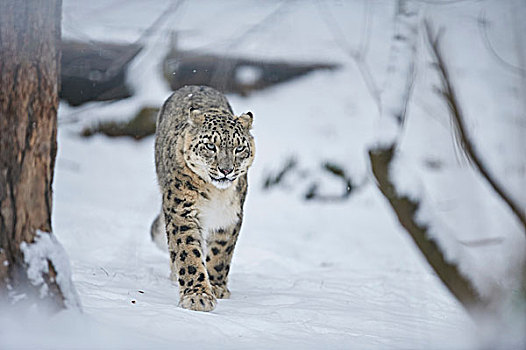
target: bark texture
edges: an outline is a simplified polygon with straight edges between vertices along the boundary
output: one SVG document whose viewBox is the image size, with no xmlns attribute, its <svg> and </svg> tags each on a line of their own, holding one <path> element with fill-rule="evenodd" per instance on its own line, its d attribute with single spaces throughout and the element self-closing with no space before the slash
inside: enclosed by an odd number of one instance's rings
<svg viewBox="0 0 526 350">
<path fill-rule="evenodd" d="M 57 146 L 56 142 L 60 51 L 59 47 L 61 14 L 61 0 L 38 1 L 34 0 L 0 0 L 0 7 L 0 271 L 0 296 L 13 288 L 31 286 L 27 278 L 25 261 L 19 245 L 23 242 L 32 243 L 38 230 L 51 234 L 52 182 Z M 43 278 L 48 287 L 48 294 L 56 304 L 63 306 L 62 294 L 55 281 L 55 271 L 52 263 L 48 260 L 48 272 L 44 274 Z"/>
</svg>

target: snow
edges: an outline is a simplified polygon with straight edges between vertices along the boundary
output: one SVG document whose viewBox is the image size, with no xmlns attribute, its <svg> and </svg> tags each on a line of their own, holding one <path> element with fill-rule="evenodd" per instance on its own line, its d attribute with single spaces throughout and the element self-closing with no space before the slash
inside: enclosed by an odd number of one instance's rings
<svg viewBox="0 0 526 350">
<path fill-rule="evenodd" d="M 235 70 L 235 80 L 240 84 L 247 85 L 251 85 L 257 82 L 261 77 L 263 73 L 261 70 L 261 68 L 248 66 L 241 66 Z"/>
<path fill-rule="evenodd" d="M 478 328 L 425 262 L 371 178 L 366 152 L 373 141 L 378 141 L 378 107 L 349 51 L 367 42 L 365 60 L 377 85 L 383 87 L 389 62 L 395 2 L 379 2 L 245 2 L 187 1 L 149 38 L 148 45 L 129 70 L 136 96 L 114 103 L 90 103 L 75 109 L 61 103 L 59 111 L 58 153 L 54 183 L 53 231 L 70 257 L 73 280 L 83 305 L 83 314 L 66 310 L 48 319 L 33 310 L 0 314 L 0 348 L 162 348 L 187 347 L 247 349 L 289 348 L 320 349 L 366 348 L 467 349 L 493 344 L 495 332 L 510 335 L 499 346 L 520 348 L 522 333 L 507 333 L 490 321 L 485 328 Z M 151 241 L 149 229 L 161 206 L 154 169 L 152 136 L 140 142 L 96 136 L 86 139 L 77 136 L 82 127 L 101 120 L 127 119 L 146 104 L 159 105 L 171 93 L 157 71 L 158 61 L 168 49 L 166 38 L 173 28 L 179 31 L 178 41 L 183 49 L 202 49 L 221 54 L 241 54 L 252 58 L 329 61 L 342 64 L 340 70 L 319 72 L 245 97 L 227 96 L 236 112 L 254 111 L 253 133 L 257 144 L 255 162 L 249 173 L 249 186 L 243 226 L 234 254 L 229 280 L 231 299 L 219 301 L 212 313 L 191 312 L 178 307 L 178 287 L 170 281 L 169 257 Z M 426 200 L 418 220 L 434 223 L 429 233 L 437 236 L 451 259 L 458 262 L 480 290 L 491 294 L 491 286 L 512 286 L 524 253 L 524 238 L 507 210 L 475 173 L 458 162 L 445 105 L 432 90 L 438 81 L 427 54 L 420 55 L 416 62 L 417 75 L 393 171 L 402 191 Z M 449 5 L 423 5 L 424 15 L 446 26 L 446 49 L 467 114 L 470 131 L 495 172 L 515 195 L 524 203 L 524 165 L 519 148 L 524 137 L 519 105 L 508 92 L 520 82 L 516 75 L 504 74 L 478 41 L 476 16 L 483 7 L 496 25 L 490 29 L 506 58 L 515 57 L 504 39 L 509 28 L 496 20 L 502 11 L 497 1 L 477 2 L 465 1 Z M 64 37 L 134 42 L 168 5 L 169 1 L 64 1 Z M 321 168 L 326 161 L 341 165 L 358 187 L 345 201 L 304 201 L 305 192 L 316 182 L 324 194 L 341 191 L 342 182 Z M 267 176 L 280 170 L 291 157 L 299 164 L 282 183 L 270 189 L 262 188 Z M 327 18 L 345 34 L 347 48 L 336 38 Z M 473 249 L 468 243 L 487 239 L 498 243 Z M 505 123 L 498 123 L 499 110 Z"/>
<path fill-rule="evenodd" d="M 49 273 L 49 263 L 52 264 L 56 274 L 55 278 L 64 298 L 64 303 L 67 308 L 72 309 L 80 309 L 81 307 L 79 296 L 71 279 L 71 270 L 67 253 L 53 234 L 37 230 L 34 242 L 29 244 L 25 242 L 20 243 L 20 249 L 24 256 L 24 261 L 27 265 L 27 277 L 34 286 L 40 286 L 40 298 L 44 298 L 49 294 L 48 286 L 43 279 L 43 275 Z"/>
</svg>

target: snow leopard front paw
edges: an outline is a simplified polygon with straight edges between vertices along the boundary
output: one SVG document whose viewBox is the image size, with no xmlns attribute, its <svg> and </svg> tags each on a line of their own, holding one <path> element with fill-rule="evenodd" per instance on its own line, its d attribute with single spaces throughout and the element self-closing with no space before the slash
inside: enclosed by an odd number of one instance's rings
<svg viewBox="0 0 526 350">
<path fill-rule="evenodd" d="M 230 298 L 230 292 L 226 286 L 224 285 L 212 285 L 212 290 L 214 294 L 217 299 L 226 299 Z"/>
<path fill-rule="evenodd" d="M 204 292 L 195 292 L 197 293 L 186 294 L 181 297 L 179 304 L 183 308 L 195 311 L 212 311 L 215 307 L 217 302 L 216 298 L 212 295 L 208 294 Z"/>
</svg>

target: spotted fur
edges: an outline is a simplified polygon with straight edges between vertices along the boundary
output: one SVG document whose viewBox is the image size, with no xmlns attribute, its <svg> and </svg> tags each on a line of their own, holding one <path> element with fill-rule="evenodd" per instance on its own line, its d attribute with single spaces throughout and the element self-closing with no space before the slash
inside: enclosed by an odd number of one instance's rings
<svg viewBox="0 0 526 350">
<path fill-rule="evenodd" d="M 155 157 L 157 176 L 162 195 L 162 211 L 152 224 L 151 234 L 154 241 L 159 244 L 166 235 L 173 279 L 179 286 L 180 299 L 179 305 L 189 310 L 208 311 L 215 309 L 216 298 L 228 298 L 230 294 L 227 283 L 233 251 L 240 231 L 243 215 L 243 206 L 247 189 L 247 172 L 254 158 L 255 147 L 254 140 L 250 132 L 253 115 L 249 112 L 236 117 L 226 99 L 220 92 L 208 87 L 189 86 L 180 89 L 167 99 L 158 115 L 155 145 Z"/>
</svg>

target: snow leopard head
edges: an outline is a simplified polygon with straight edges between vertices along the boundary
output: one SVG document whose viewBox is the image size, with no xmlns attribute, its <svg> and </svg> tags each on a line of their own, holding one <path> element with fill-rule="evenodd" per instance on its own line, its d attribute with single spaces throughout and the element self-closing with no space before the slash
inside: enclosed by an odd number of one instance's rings
<svg viewBox="0 0 526 350">
<path fill-rule="evenodd" d="M 226 111 L 220 110 L 212 110 L 204 112 L 191 108 L 188 112 L 188 119 L 191 126 L 185 140 L 185 162 L 190 169 L 204 180 L 221 189 L 227 188 L 240 176 L 247 172 L 254 159 L 255 143 L 250 131 L 253 119 L 252 113 L 248 112 L 237 117 Z"/>
</svg>

